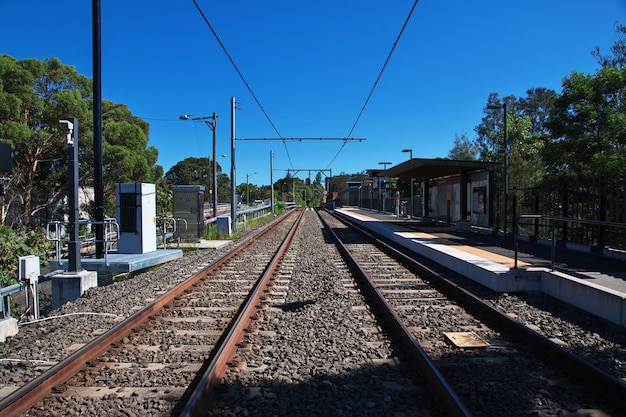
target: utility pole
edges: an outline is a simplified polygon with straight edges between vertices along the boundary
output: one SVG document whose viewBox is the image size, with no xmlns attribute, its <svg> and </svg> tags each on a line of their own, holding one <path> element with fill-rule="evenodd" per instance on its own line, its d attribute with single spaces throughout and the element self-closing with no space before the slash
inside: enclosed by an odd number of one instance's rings
<svg viewBox="0 0 626 417">
<path fill-rule="evenodd" d="M 93 73 L 93 138 L 94 160 L 94 208 L 96 243 L 96 258 L 103 258 L 104 254 L 104 203 L 103 168 L 103 149 L 102 126 L 102 87 L 101 42 L 101 4 L 100 0 L 92 0 L 92 19 Z"/>
<path fill-rule="evenodd" d="M 232 97 L 231 100 L 231 213 L 232 229 L 234 233 L 237 229 L 237 225 L 236 208 L 237 204 L 236 199 L 236 168 L 235 163 L 236 159 L 235 154 L 235 114 L 236 104 L 235 97 Z"/>
</svg>

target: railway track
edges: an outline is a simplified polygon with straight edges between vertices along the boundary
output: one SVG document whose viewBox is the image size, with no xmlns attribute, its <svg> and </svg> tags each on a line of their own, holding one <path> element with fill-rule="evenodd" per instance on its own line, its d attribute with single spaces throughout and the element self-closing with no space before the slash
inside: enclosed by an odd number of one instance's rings
<svg viewBox="0 0 626 417">
<path fill-rule="evenodd" d="M 430 386 L 434 381 L 415 370 L 411 363 L 414 345 L 406 346 L 390 324 L 363 294 L 363 290 L 316 215 L 309 212 L 269 288 L 263 308 L 256 316 L 229 368 L 214 400 L 209 407 L 207 416 L 245 415 L 370 416 L 390 415 L 407 416 L 445 415 L 468 415 L 450 397 L 432 398 Z"/>
<path fill-rule="evenodd" d="M 0 401 L 0 416 L 29 415 L 123 415 L 130 410 L 141 410 L 140 415 L 171 415 L 177 409 L 190 407 L 184 404 L 184 398 L 194 395 L 192 389 L 213 382 L 201 376 L 208 360 L 223 340 L 239 336 L 246 323 L 246 303 L 254 305 L 255 298 L 262 294 L 268 276 L 296 228 L 302 213 L 294 211 L 273 227 L 209 265 L 138 310 L 133 314 L 76 351 Z M 193 401 L 202 402 L 203 398 L 196 395 Z"/>
<path fill-rule="evenodd" d="M 102 335 L 103 347 L 91 341 L 10 396 L 0 400 L 0 415 L 145 415 L 181 416 L 202 415 L 365 415 L 444 415 L 507 416 L 526 415 L 617 416 L 624 403 L 623 384 L 576 357 L 558 355 L 546 341 L 527 342 L 537 335 L 512 319 L 493 318 L 489 305 L 453 283 L 438 280 L 435 273 L 412 260 L 390 253 L 326 212 L 319 212 L 320 219 L 309 210 L 299 221 L 290 216 L 279 228 L 239 248 L 235 257 L 226 256 L 197 268 L 196 274 L 158 297 Z M 342 241 L 337 249 L 331 238 L 334 234 Z M 565 373 L 562 366 L 584 373 Z M 39 402 L 25 399 L 32 391 Z M 323 232 L 322 217 L 331 230 Z M 58 370 L 77 359 L 69 370 Z M 129 322 L 136 320 L 144 323 L 138 328 Z M 354 275 L 361 275 L 364 281 L 355 281 Z M 596 393 L 598 385 L 606 397 Z"/>
<path fill-rule="evenodd" d="M 385 250 L 373 249 L 371 244 L 373 237 L 365 232 L 359 233 L 328 213 L 323 213 L 324 218 L 345 246 L 353 262 L 369 276 L 376 291 L 382 295 L 432 360 L 473 415 L 549 415 L 560 410 L 561 413 L 581 413 L 573 415 L 621 415 L 620 410 L 626 409 L 626 386 L 622 380 L 596 367 L 593 363 L 572 353 L 516 320 L 505 311 L 498 310 L 454 283 L 415 261 L 415 255 L 406 256 L 380 241 L 377 246 Z"/>
</svg>

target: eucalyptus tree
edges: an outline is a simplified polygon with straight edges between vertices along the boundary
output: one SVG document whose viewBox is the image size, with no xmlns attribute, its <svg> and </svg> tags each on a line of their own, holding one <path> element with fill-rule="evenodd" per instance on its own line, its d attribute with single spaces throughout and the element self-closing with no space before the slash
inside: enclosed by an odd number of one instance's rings
<svg viewBox="0 0 626 417">
<path fill-rule="evenodd" d="M 550 169 L 557 172 L 567 171 L 577 173 L 600 172 L 626 168 L 626 65 L 626 26 L 616 25 L 618 39 L 611 49 L 613 55 L 602 56 L 598 47 L 593 53 L 601 66 L 594 74 L 586 74 L 574 71 L 562 81 L 563 91 L 555 100 L 554 105 L 548 124 L 552 137 L 545 150 L 544 156 Z"/>
<path fill-rule="evenodd" d="M 453 148 L 449 151 L 448 156 L 449 159 L 457 160 L 476 161 L 478 158 L 479 153 L 477 144 L 471 140 L 469 138 L 466 132 L 462 130 L 461 134 L 455 133 L 454 143 Z"/>
<path fill-rule="evenodd" d="M 56 58 L 41 61 L 36 59 L 27 59 L 19 61 L 7 55 L 0 55 L 0 141 L 11 144 L 13 169 L 11 179 L 5 186 L 6 195 L 4 207 L 14 207 L 21 212 L 18 216 L 17 223 L 29 224 L 32 215 L 53 204 L 66 195 L 65 177 L 67 148 L 65 135 L 59 127 L 59 120 L 69 117 L 76 117 L 81 120 L 80 133 L 81 137 L 89 137 L 91 130 L 90 123 L 81 123 L 89 119 L 89 105 L 88 100 L 91 95 L 91 83 L 89 79 L 77 73 L 73 67 L 64 65 Z M 4 210 L 5 217 L 9 210 Z"/>
<path fill-rule="evenodd" d="M 13 224 L 31 224 L 33 217 L 43 210 L 48 214 L 41 221 L 47 220 L 59 207 L 63 207 L 62 201 L 67 195 L 67 146 L 64 132 L 59 126 L 59 119 L 75 117 L 79 120 L 79 173 L 81 186 L 88 187 L 93 186 L 93 149 L 92 84 L 90 79 L 78 73 L 74 67 L 62 64 L 56 57 L 44 60 L 31 59 L 19 60 L 6 55 L 0 55 L 0 141 L 11 144 L 12 150 L 13 171 L 5 188 L 6 195 L 3 201 L 3 224 L 7 213 L 17 213 Z M 162 168 L 157 164 L 158 152 L 156 148 L 148 145 L 149 124 L 133 115 L 125 105 L 104 101 L 103 106 L 103 151 L 105 203 L 109 216 L 114 214 L 114 184 L 118 182 L 158 182 L 162 175 Z"/>
</svg>

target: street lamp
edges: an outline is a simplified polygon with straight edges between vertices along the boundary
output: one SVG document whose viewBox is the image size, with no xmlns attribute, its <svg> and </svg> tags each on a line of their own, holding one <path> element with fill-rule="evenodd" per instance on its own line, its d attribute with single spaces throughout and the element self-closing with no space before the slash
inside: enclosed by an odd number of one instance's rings
<svg viewBox="0 0 626 417">
<path fill-rule="evenodd" d="M 487 106 L 487 109 L 503 109 L 504 142 L 503 149 L 499 149 L 497 153 L 504 153 L 504 236 L 507 236 L 508 203 L 508 153 L 507 138 L 508 140 L 507 121 L 508 115 L 506 101 L 502 104 L 492 104 Z"/>
<path fill-rule="evenodd" d="M 410 180 L 410 211 L 411 215 L 410 218 L 413 219 L 413 213 L 414 213 L 413 209 L 414 191 L 414 180 L 412 177 Z M 403 153 L 408 152 L 410 156 L 410 160 L 412 160 L 412 149 L 406 149 L 402 150 Z"/>
<path fill-rule="evenodd" d="M 212 116 L 200 117 L 191 117 L 191 121 L 202 121 L 212 130 L 213 134 L 212 153 L 213 151 L 212 182 L 212 192 L 213 212 L 213 216 L 217 218 L 217 177 L 216 154 L 216 126 L 217 116 L 215 111 Z M 186 114 L 179 117 L 182 120 L 189 120 L 191 116 Z"/>
<path fill-rule="evenodd" d="M 250 205 L 249 188 L 249 176 L 252 175 L 256 174 L 256 172 L 252 173 L 246 173 L 246 182 L 247 202 L 248 206 Z"/>
<path fill-rule="evenodd" d="M 384 206 L 384 194 L 382 194 L 381 184 L 382 186 L 384 184 L 384 180 L 382 185 L 379 180 L 379 199 L 381 200 L 382 204 L 382 211 L 384 214 L 385 209 Z M 387 168 L 387 165 L 391 164 L 393 162 L 380 162 L 377 164 L 380 164 L 384 166 L 384 170 L 388 169 Z M 381 211 L 379 208 L 379 212 Z M 381 207 L 380 204 L 379 207 Z"/>
</svg>

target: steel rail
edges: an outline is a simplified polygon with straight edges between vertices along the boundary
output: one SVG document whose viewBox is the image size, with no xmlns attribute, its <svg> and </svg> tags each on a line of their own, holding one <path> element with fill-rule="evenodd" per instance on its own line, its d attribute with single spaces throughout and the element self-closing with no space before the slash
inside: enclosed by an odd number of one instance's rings
<svg viewBox="0 0 626 417">
<path fill-rule="evenodd" d="M 239 253 L 268 232 L 272 227 L 268 227 L 257 235 L 251 238 L 230 252 L 220 257 L 211 264 L 188 279 L 180 283 L 107 331 L 50 368 L 1 400 L 0 401 L 0 417 L 6 417 L 19 415 L 31 408 L 35 403 L 43 398 L 55 387 L 63 383 L 85 367 L 86 363 L 102 354 L 112 344 L 117 342 L 129 334 L 162 308 L 190 288 L 197 284 L 200 280 Z M 291 217 L 291 213 L 278 219 L 274 226 Z"/>
<path fill-rule="evenodd" d="M 228 368 L 228 362 L 232 360 L 237 350 L 237 346 L 243 338 L 244 334 L 257 310 L 261 300 L 279 263 L 288 249 L 291 243 L 305 212 L 303 209 L 298 209 L 299 215 L 297 219 L 263 274 L 259 279 L 238 313 L 233 320 L 233 323 L 225 338 L 219 344 L 215 355 L 189 397 L 182 411 L 177 415 L 181 417 L 200 416 L 206 415 L 206 410 L 213 396 L 213 390 L 222 380 Z"/>
<path fill-rule="evenodd" d="M 434 395 L 439 401 L 442 408 L 446 409 L 450 416 L 462 416 L 467 417 L 472 415 L 468 410 L 420 345 L 382 294 L 369 276 L 362 268 L 330 226 L 318 212 L 318 215 L 348 264 L 352 265 L 357 271 L 358 275 L 366 285 L 366 291 L 371 295 L 387 322 L 392 328 L 392 332 L 396 335 L 412 359 L 414 364 L 418 371 L 428 382 Z"/>
<path fill-rule="evenodd" d="M 472 308 L 489 317 L 513 335 L 528 344 L 541 356 L 549 358 L 561 367 L 564 371 L 589 383 L 599 395 L 605 398 L 621 409 L 626 409 L 626 383 L 558 345 L 553 341 L 494 307 L 450 280 L 442 276 L 417 260 L 388 244 L 376 235 L 361 227 L 358 223 L 354 223 L 346 218 L 331 214 L 345 224 L 348 224 L 365 236 L 375 240 L 378 246 L 387 250 L 400 261 L 414 269 L 421 277 L 449 294 L 453 294 Z"/>
</svg>

